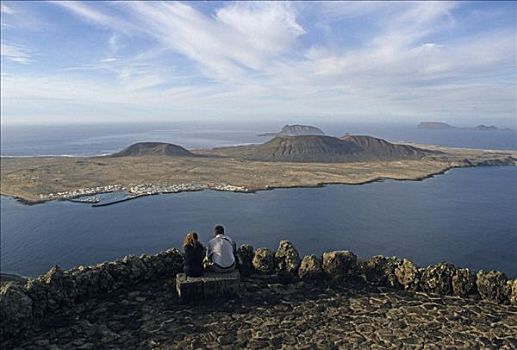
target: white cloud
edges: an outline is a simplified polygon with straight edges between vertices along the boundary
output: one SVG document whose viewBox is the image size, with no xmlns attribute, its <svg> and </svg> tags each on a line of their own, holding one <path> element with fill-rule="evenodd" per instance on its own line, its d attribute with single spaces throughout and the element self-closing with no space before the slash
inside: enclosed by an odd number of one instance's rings
<svg viewBox="0 0 517 350">
<path fill-rule="evenodd" d="M 25 48 L 21 46 L 17 45 L 11 43 L 1 42 L 1 46 L 0 53 L 1 51 L 1 56 L 11 61 L 22 64 L 28 64 L 31 60 L 31 55 L 29 51 Z"/>
<path fill-rule="evenodd" d="M 109 28 L 125 33 L 131 30 L 132 25 L 126 21 L 122 19 L 115 17 L 94 9 L 90 6 L 85 3 L 77 1 L 49 1 L 52 3 L 65 9 L 69 11 L 78 17 L 88 22 L 104 27 Z"/>
<path fill-rule="evenodd" d="M 258 70 L 264 67 L 272 57 L 283 54 L 289 50 L 298 36 L 304 33 L 303 29 L 296 23 L 293 10 L 289 4 L 281 3 L 234 3 L 217 11 L 213 17 L 209 17 L 189 6 L 181 3 L 153 3 L 131 2 L 127 4 L 134 13 L 135 19 L 146 33 L 167 47 L 186 56 L 201 65 L 203 72 L 212 78 L 227 81 L 237 80 L 245 73 L 246 69 Z"/>
<path fill-rule="evenodd" d="M 108 63 L 117 61 L 117 58 L 113 57 L 107 57 L 109 58 L 101 59 L 100 62 L 103 63 Z"/>
<path fill-rule="evenodd" d="M 16 11 L 3 2 L 1 3 L 0 4 L 0 12 L 3 14 L 11 15 L 16 13 Z"/>
<path fill-rule="evenodd" d="M 515 66 L 516 48 L 514 28 L 487 30 L 470 35 L 454 36 L 460 19 L 453 15 L 460 4 L 444 2 L 400 2 L 387 4 L 379 2 L 298 3 L 270 2 L 251 3 L 245 2 L 223 3 L 210 16 L 188 4 L 163 2 L 128 2 L 103 4 L 99 7 L 79 2 L 56 3 L 89 23 L 109 30 L 105 43 L 106 51 L 102 57 L 92 57 L 92 63 L 67 69 L 68 74 L 47 76 L 9 76 L 2 88 L 7 104 L 12 108 L 19 100 L 62 101 L 71 104 L 101 108 L 99 103 L 127 110 L 162 111 L 155 118 L 201 115 L 205 118 L 223 116 L 228 118 L 240 115 L 261 116 L 297 115 L 301 117 L 332 115 L 343 117 L 396 116 L 402 119 L 454 114 L 458 116 L 479 115 L 515 118 Z M 312 15 L 332 30 L 336 24 L 368 17 L 377 25 L 362 32 L 365 38 L 354 45 L 339 46 L 322 38 L 307 42 L 303 40 L 305 34 L 314 35 L 317 25 L 309 25 L 300 19 L 300 15 L 307 17 Z M 131 50 L 135 36 L 146 41 L 145 51 L 135 52 Z M 342 26 L 337 33 L 345 35 L 356 29 Z M 10 59 L 24 60 L 22 47 L 18 55 L 12 54 Z"/>
</svg>

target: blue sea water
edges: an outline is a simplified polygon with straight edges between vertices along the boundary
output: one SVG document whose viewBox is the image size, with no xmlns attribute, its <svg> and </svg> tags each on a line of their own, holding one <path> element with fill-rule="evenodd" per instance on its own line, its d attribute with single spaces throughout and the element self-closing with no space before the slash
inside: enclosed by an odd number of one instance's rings
<svg viewBox="0 0 517 350">
<path fill-rule="evenodd" d="M 2 195 L 0 220 L 1 254 L 1 271 L 33 276 L 45 272 L 54 263 L 66 268 L 81 264 L 91 264 L 117 258 L 127 254 L 153 253 L 169 247 L 179 247 L 185 232 L 196 229 L 204 241 L 208 240 L 211 226 L 223 223 L 236 241 L 275 249 L 280 239 L 291 239 L 302 253 L 317 253 L 337 249 L 349 249 L 364 257 L 378 254 L 408 257 L 423 265 L 444 260 L 476 269 L 497 269 L 517 277 L 517 167 L 456 169 L 445 174 L 420 182 L 388 181 L 357 186 L 338 185 L 309 189 L 280 189 L 250 194 L 207 191 L 146 197 L 106 207 L 94 208 L 86 204 L 66 202 L 53 202 L 32 206 L 28 206 Z M 145 124 L 65 125 L 41 126 L 1 126 L 1 155 L 6 156 L 64 155 L 91 155 L 111 153 L 138 141 L 159 141 L 175 143 L 190 148 L 199 148 L 263 142 L 269 139 L 256 134 L 279 130 L 283 124 L 267 123 L 258 124 L 234 123 L 230 125 L 181 123 L 151 123 Z M 515 131 L 436 130 L 417 129 L 415 125 L 322 123 L 320 127 L 329 135 L 366 134 L 391 140 L 459 147 L 517 150 Z"/>
<path fill-rule="evenodd" d="M 357 186 L 349 185 L 334 185 L 318 188 L 280 189 L 252 194 L 206 191 L 145 197 L 106 207 L 94 208 L 85 204 L 66 202 L 50 202 L 38 205 L 28 206 L 5 196 L 1 196 L 1 271 L 38 276 L 55 263 L 67 268 L 80 264 L 91 264 L 113 259 L 129 254 L 153 253 L 171 247 L 179 247 L 186 232 L 193 230 L 198 232 L 202 241 L 206 242 L 214 225 L 222 223 L 238 243 L 249 243 L 257 247 L 276 248 L 280 239 L 289 239 L 297 246 L 302 254 L 315 253 L 339 249 L 350 249 L 363 258 L 378 254 L 407 257 L 422 265 L 445 261 L 475 269 L 498 269 L 513 277 L 517 276 L 517 167 L 458 168 L 424 181 L 386 181 Z"/>
<path fill-rule="evenodd" d="M 259 133 L 279 131 L 283 124 L 267 123 L 254 124 L 246 123 L 219 124 L 175 123 L 120 124 L 72 125 L 43 125 L 37 126 L 1 125 L 1 156 L 79 155 L 83 156 L 113 153 L 136 142 L 147 141 L 157 141 L 174 143 L 189 148 L 217 147 L 250 143 L 261 143 L 267 141 L 270 137 L 258 137 Z M 329 135 L 342 136 L 347 133 L 369 135 L 393 141 L 400 141 L 458 147 L 517 150 L 517 131 L 486 131 L 459 129 L 443 130 L 418 129 L 416 125 L 402 124 L 332 123 L 316 124 Z"/>
</svg>

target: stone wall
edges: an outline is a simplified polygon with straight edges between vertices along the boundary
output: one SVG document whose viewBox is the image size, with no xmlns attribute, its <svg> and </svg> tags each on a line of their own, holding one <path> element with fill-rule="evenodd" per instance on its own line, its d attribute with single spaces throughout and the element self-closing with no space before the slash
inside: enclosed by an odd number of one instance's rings
<svg viewBox="0 0 517 350">
<path fill-rule="evenodd" d="M 373 285 L 405 290 L 454 296 L 465 298 L 481 299 L 497 303 L 517 305 L 517 279 L 508 279 L 505 274 L 497 271 L 483 271 L 475 272 L 465 268 L 458 268 L 451 264 L 443 262 L 425 267 L 419 267 L 410 260 L 393 257 L 375 256 L 365 260 L 358 259 L 354 253 L 344 250 L 323 253 L 323 256 L 308 255 L 301 258 L 293 244 L 287 241 L 281 241 L 276 252 L 261 247 L 254 252 L 250 245 L 243 245 L 238 249 L 237 254 L 241 274 L 245 276 L 253 274 L 275 274 L 284 280 L 291 281 L 299 279 L 307 281 L 325 278 L 338 281 L 344 279 L 367 283 Z"/>
<path fill-rule="evenodd" d="M 375 256 L 365 260 L 358 259 L 350 250 L 327 252 L 321 256 L 307 255 L 302 258 L 292 243 L 287 241 L 281 241 L 276 252 L 265 248 L 260 248 L 255 251 L 251 245 L 242 245 L 237 251 L 236 256 L 240 273 L 244 277 L 255 274 L 272 275 L 282 282 L 289 283 L 300 279 L 306 281 L 317 281 L 321 279 L 331 279 L 338 283 L 343 280 L 352 281 L 397 289 L 481 299 L 503 304 L 517 305 L 517 280 L 509 280 L 503 273 L 495 271 L 480 271 L 476 273 L 465 268 L 457 268 L 452 264 L 440 263 L 423 268 L 419 267 L 409 260 L 392 257 Z M 128 256 L 118 260 L 87 267 L 81 266 L 64 271 L 57 266 L 38 278 L 28 280 L 25 285 L 12 282 L 2 286 L 0 293 L 0 341 L 13 336 L 44 318 L 46 314 L 56 312 L 61 308 L 121 288 L 127 288 L 142 281 L 174 276 L 182 271 L 183 255 L 178 249 L 171 249 L 154 255 Z"/>
<path fill-rule="evenodd" d="M 45 274 L 35 279 L 29 279 L 25 285 L 9 282 L 0 289 L 0 341 L 15 335 L 22 330 L 41 320 L 48 313 L 54 312 L 60 308 L 102 294 L 121 288 L 126 288 L 141 281 L 161 278 L 165 276 L 173 276 L 177 273 L 182 271 L 183 255 L 176 249 L 170 249 L 155 255 L 127 256 L 118 260 L 87 267 L 81 266 L 64 271 L 58 266 L 54 266 Z"/>
</svg>

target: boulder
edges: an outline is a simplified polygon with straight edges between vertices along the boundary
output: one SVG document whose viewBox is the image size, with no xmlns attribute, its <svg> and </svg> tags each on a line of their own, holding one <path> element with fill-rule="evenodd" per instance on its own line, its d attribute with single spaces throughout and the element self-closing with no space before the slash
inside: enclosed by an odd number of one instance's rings
<svg viewBox="0 0 517 350">
<path fill-rule="evenodd" d="M 511 287 L 510 303 L 513 305 L 517 305 L 517 279 L 512 280 L 514 281 L 508 281 L 509 287 L 508 285 L 509 289 Z"/>
<path fill-rule="evenodd" d="M 298 274 L 301 279 L 308 280 L 318 279 L 322 277 L 323 271 L 320 260 L 316 255 L 307 255 L 309 256 L 304 256 L 301 262 L 298 270 Z"/>
<path fill-rule="evenodd" d="M 25 293 L 29 296 L 33 303 L 32 312 L 34 318 L 38 318 L 42 317 L 45 313 L 47 308 L 48 292 L 48 286 L 43 283 L 39 280 L 29 278 L 24 287 Z"/>
<path fill-rule="evenodd" d="M 17 283 L 9 282 L 0 287 L 0 340 L 6 339 L 16 334 L 21 330 L 28 327 L 32 324 L 33 316 L 32 311 L 33 301 L 26 293 L 24 287 Z"/>
<path fill-rule="evenodd" d="M 254 268 L 258 273 L 265 274 L 273 274 L 275 271 L 275 260 L 273 252 L 267 248 L 258 248 L 255 253 L 252 262 Z"/>
<path fill-rule="evenodd" d="M 174 275 L 177 273 L 182 271 L 183 267 L 183 254 L 177 248 L 173 248 L 157 254 L 157 258 L 164 267 L 162 274 L 170 274 Z"/>
<path fill-rule="evenodd" d="M 425 292 L 430 293 L 434 293 L 444 295 L 452 295 L 452 276 L 454 275 L 456 268 L 451 264 L 442 262 L 434 265 L 428 266 L 423 273 L 421 279 L 420 283 L 421 289 Z"/>
<path fill-rule="evenodd" d="M 146 268 L 146 272 L 144 278 L 145 280 L 149 280 L 154 279 L 157 274 L 157 273 L 152 262 L 152 257 L 147 254 L 141 254 L 138 258 L 142 261 Z"/>
<path fill-rule="evenodd" d="M 477 293 L 476 284 L 476 276 L 467 268 L 462 269 L 457 269 L 453 275 L 451 280 L 452 286 L 452 294 L 456 296 L 467 297 L 471 295 L 475 295 Z"/>
<path fill-rule="evenodd" d="M 403 259 L 402 263 L 395 267 L 394 272 L 398 282 L 405 290 L 414 291 L 418 290 L 420 281 L 421 274 L 419 268 L 411 261 L 407 259 Z M 388 277 L 388 282 L 390 279 Z"/>
<path fill-rule="evenodd" d="M 335 278 L 354 275 L 357 270 L 357 256 L 351 252 L 346 250 L 344 251 L 339 251 L 327 252 L 323 253 L 322 264 L 322 268 L 326 275 L 332 278 Z"/>
<path fill-rule="evenodd" d="M 477 277 L 476 283 L 478 291 L 482 299 L 484 299 L 498 303 L 504 304 L 510 302 L 512 292 L 507 282 L 507 278 L 505 274 L 497 271 L 490 271 L 486 272 L 482 270 L 478 272 Z"/>
<path fill-rule="evenodd" d="M 99 292 L 105 292 L 109 291 L 113 289 L 113 281 L 114 283 L 112 276 L 109 274 L 108 269 L 108 264 L 106 263 L 102 263 L 97 265 L 93 268 L 94 274 L 95 272 L 98 276 L 97 281 L 98 283 L 97 287 Z"/>
<path fill-rule="evenodd" d="M 53 287 L 58 288 L 62 287 L 62 282 L 64 273 L 60 266 L 56 265 L 54 265 L 48 272 L 38 278 L 41 282 Z"/>
<path fill-rule="evenodd" d="M 58 265 L 54 265 L 48 272 L 38 278 L 38 281 L 47 287 L 47 300 L 48 306 L 50 310 L 55 310 L 62 304 L 69 302 L 65 287 L 65 281 L 64 272 Z"/>
<path fill-rule="evenodd" d="M 394 257 L 385 257 L 380 255 L 369 258 L 368 260 L 362 262 L 361 265 L 362 274 L 363 274 L 366 281 L 375 285 L 386 286 L 390 287 L 395 288 L 400 286 L 399 282 L 395 273 L 395 269 L 402 263 L 398 258 Z"/>
<path fill-rule="evenodd" d="M 128 267 L 129 271 L 129 277 L 131 281 L 140 281 L 145 274 L 146 272 L 146 267 L 144 263 L 137 257 L 132 255 L 128 255 L 123 258 L 122 261 Z"/>
<path fill-rule="evenodd" d="M 253 261 L 254 255 L 253 246 L 246 244 L 242 244 L 237 250 L 236 255 L 237 267 L 239 271 L 242 276 L 248 276 L 252 274 L 254 270 Z"/>
<path fill-rule="evenodd" d="M 281 273 L 296 274 L 298 270 L 300 264 L 300 260 L 299 253 L 291 242 L 286 240 L 281 240 L 278 248 L 275 254 L 275 259 L 276 267 L 277 271 Z"/>
<path fill-rule="evenodd" d="M 115 260 L 117 261 L 108 262 L 106 267 L 108 272 L 113 280 L 113 288 L 115 289 L 120 287 L 128 283 L 129 279 L 130 271 L 129 267 L 120 260 Z M 157 258 L 154 260 L 158 260 Z"/>
</svg>

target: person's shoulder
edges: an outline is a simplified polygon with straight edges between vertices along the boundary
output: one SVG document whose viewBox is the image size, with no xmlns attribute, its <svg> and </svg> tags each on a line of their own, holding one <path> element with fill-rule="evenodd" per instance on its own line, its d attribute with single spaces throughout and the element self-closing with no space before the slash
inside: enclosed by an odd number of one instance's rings
<svg viewBox="0 0 517 350">
<path fill-rule="evenodd" d="M 230 240 L 228 241 L 234 242 L 233 238 L 229 236 L 225 235 L 224 238 Z"/>
</svg>

